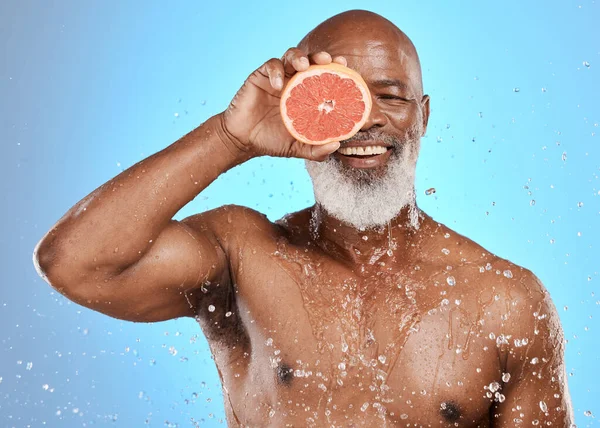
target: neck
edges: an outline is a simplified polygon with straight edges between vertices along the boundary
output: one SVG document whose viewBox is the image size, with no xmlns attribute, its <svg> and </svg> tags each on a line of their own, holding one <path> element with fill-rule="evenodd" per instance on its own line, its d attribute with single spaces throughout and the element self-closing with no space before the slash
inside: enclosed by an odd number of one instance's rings
<svg viewBox="0 0 600 428">
<path fill-rule="evenodd" d="M 372 228 L 361 230 L 330 215 L 320 204 L 316 203 L 310 210 L 311 214 L 310 229 L 313 241 L 327 253 L 345 264 L 356 265 L 388 266 L 400 263 L 410 263 L 415 247 L 417 235 L 424 218 L 424 214 L 415 204 L 404 206 L 398 214 L 385 224 Z"/>
</svg>

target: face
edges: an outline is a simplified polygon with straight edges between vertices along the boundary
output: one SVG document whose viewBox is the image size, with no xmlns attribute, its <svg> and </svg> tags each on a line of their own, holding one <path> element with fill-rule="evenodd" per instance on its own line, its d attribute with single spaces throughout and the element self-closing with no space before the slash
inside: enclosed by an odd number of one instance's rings
<svg viewBox="0 0 600 428">
<path fill-rule="evenodd" d="M 341 149 L 350 144 L 368 145 L 374 143 L 382 143 L 390 147 L 386 153 L 367 159 L 343 155 L 338 151 L 322 162 L 306 161 L 306 167 L 313 181 L 316 201 L 330 214 L 360 229 L 382 226 L 392 219 L 407 205 L 415 209 L 414 181 L 421 136 L 425 133 L 429 112 L 429 98 L 422 95 L 420 70 L 411 44 L 393 31 L 358 30 L 352 26 L 347 33 L 335 38 L 336 42 L 320 46 L 318 38 L 308 39 L 308 52 L 328 51 L 332 56 L 341 55 L 347 59 L 349 67 L 359 72 L 369 87 L 373 100 L 371 115 L 359 133 L 350 139 L 341 142 Z"/>
</svg>

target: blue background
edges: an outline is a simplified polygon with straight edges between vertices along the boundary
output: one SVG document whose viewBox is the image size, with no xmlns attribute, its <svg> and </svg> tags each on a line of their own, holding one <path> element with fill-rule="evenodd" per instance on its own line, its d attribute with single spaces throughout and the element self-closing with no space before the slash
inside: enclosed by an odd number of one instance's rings
<svg viewBox="0 0 600 428">
<path fill-rule="evenodd" d="M 494 253 L 532 270 L 550 291 L 564 324 L 569 382 L 578 427 L 596 426 L 600 411 L 600 361 L 597 353 L 600 328 L 599 253 L 600 175 L 600 46 L 600 6 L 597 1 L 460 2 L 460 8 L 441 1 L 339 2 L 239 2 L 223 1 L 208 5 L 197 2 L 4 2 L 0 3 L 0 167 L 2 282 L 0 295 L 0 427 L 106 425 L 128 427 L 144 426 L 216 426 L 225 424 L 219 380 L 206 343 L 197 324 L 191 318 L 151 324 L 122 322 L 76 305 L 52 290 L 35 272 L 31 257 L 35 244 L 72 205 L 124 169 L 162 149 L 225 107 L 249 73 L 270 57 L 278 57 L 323 19 L 350 8 L 367 8 L 390 18 L 413 39 L 421 58 L 425 90 L 431 97 L 432 113 L 417 168 L 418 205 L 436 219 L 481 244 Z M 228 203 L 246 205 L 267 214 L 271 220 L 314 203 L 311 183 L 302 160 L 262 157 L 227 172 L 176 215 L 177 219 Z M 437 192 L 429 197 L 423 192 L 432 186 Z"/>
</svg>

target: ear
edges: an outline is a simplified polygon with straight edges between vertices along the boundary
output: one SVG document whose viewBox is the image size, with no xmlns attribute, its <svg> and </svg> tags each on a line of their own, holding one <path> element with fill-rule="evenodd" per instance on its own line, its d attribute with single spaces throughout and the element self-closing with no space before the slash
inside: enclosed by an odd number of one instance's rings
<svg viewBox="0 0 600 428">
<path fill-rule="evenodd" d="M 430 98 L 428 95 L 424 95 L 421 102 L 421 106 L 423 114 L 423 131 L 422 136 L 426 135 L 427 128 L 430 112 Z"/>
</svg>

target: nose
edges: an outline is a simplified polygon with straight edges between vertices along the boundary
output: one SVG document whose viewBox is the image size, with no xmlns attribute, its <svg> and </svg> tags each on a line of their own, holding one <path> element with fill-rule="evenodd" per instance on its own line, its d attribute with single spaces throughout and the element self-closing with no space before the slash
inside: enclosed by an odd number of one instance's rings
<svg viewBox="0 0 600 428">
<path fill-rule="evenodd" d="M 370 114 L 367 120 L 361 128 L 361 132 L 367 130 L 375 126 L 382 127 L 387 123 L 387 118 L 379 108 L 375 102 L 373 102 Z"/>
</svg>

